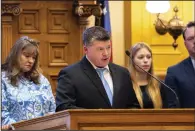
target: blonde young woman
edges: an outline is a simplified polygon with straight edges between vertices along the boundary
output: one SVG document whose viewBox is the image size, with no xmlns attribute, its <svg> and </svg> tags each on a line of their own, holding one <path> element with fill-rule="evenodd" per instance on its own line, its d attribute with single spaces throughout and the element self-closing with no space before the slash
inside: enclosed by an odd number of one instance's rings
<svg viewBox="0 0 195 131">
<path fill-rule="evenodd" d="M 145 70 L 153 75 L 153 67 L 152 52 L 150 48 L 146 43 L 140 42 L 138 43 L 136 43 L 130 50 L 130 55 L 132 59 L 130 59 L 129 72 L 130 70 L 131 78 L 133 83 L 133 87 L 136 94 L 136 96 L 138 100 L 138 104 L 139 104 L 141 108 L 161 108 L 166 107 L 164 100 L 165 95 L 163 89 L 165 87 L 161 86 L 160 87 L 160 83 L 145 72 L 138 67 L 139 66 Z M 133 59 L 133 63 L 132 61 Z"/>
</svg>

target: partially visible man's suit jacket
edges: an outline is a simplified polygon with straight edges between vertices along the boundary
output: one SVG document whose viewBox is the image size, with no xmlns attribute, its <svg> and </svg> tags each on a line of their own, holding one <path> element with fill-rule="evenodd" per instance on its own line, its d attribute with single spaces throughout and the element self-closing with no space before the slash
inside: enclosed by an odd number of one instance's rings
<svg viewBox="0 0 195 131">
<path fill-rule="evenodd" d="M 67 109 L 84 108 L 92 109 L 105 108 L 124 108 L 139 107 L 134 103 L 138 103 L 133 89 L 132 84 L 128 70 L 115 64 L 111 63 L 108 65 L 110 70 L 113 82 L 113 107 L 109 102 L 109 100 L 107 95 L 100 78 L 99 77 L 96 71 L 91 64 L 86 58 L 87 57 L 83 57 L 83 59 L 79 62 L 75 64 L 65 68 L 60 71 L 58 78 L 58 85 L 56 91 L 56 111 L 59 111 Z"/>
<path fill-rule="evenodd" d="M 195 108 L 195 71 L 192 64 L 190 57 L 189 57 L 178 64 L 174 66 L 168 68 L 167 73 L 165 80 L 165 83 L 171 87 L 178 95 L 180 102 L 180 107 L 183 108 Z M 168 106 L 171 107 L 177 107 L 179 106 L 175 104 L 177 103 L 175 98 L 176 98 L 172 91 L 171 93 L 170 90 L 167 90 L 166 93 L 168 101 Z"/>
</svg>

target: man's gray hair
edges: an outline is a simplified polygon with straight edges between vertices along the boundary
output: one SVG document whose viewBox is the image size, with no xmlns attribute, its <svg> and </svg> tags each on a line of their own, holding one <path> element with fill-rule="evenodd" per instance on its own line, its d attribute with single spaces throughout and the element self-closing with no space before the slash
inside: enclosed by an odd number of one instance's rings
<svg viewBox="0 0 195 131">
<path fill-rule="evenodd" d="M 87 28 L 83 33 L 83 42 L 85 46 L 89 46 L 92 42 L 97 40 L 98 41 L 106 41 L 110 40 L 110 33 L 103 28 L 104 27 L 96 26 L 92 26 L 94 27 Z"/>
</svg>

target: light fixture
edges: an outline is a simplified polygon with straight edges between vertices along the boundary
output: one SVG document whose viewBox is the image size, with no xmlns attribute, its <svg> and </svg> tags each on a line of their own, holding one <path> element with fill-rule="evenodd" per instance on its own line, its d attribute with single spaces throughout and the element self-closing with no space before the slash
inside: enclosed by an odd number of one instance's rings
<svg viewBox="0 0 195 131">
<path fill-rule="evenodd" d="M 168 11 L 170 7 L 170 5 L 169 1 L 146 1 L 146 8 L 150 13 L 154 13 L 157 14 L 157 19 L 154 25 L 155 25 L 155 29 L 158 34 L 163 35 L 169 32 L 169 34 L 173 37 L 174 41 L 172 45 L 174 48 L 175 49 L 177 48 L 178 44 L 176 43 L 177 37 L 181 35 L 184 27 L 184 24 L 182 20 L 178 18 L 177 13 L 179 11 L 177 6 L 175 6 L 173 10 L 175 13 L 175 14 L 172 19 L 171 18 L 168 22 L 164 20 L 160 19 L 160 14 Z"/>
</svg>

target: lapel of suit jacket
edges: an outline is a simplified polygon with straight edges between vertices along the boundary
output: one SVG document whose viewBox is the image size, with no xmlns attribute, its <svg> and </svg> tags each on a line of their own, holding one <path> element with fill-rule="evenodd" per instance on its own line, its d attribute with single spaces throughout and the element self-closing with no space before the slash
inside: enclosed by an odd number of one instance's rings
<svg viewBox="0 0 195 131">
<path fill-rule="evenodd" d="M 190 79 L 192 84 L 194 84 L 194 88 L 195 86 L 195 73 L 192 63 L 190 56 L 189 59 L 188 57 L 184 63 L 184 68 L 189 76 L 190 77 L 186 79 Z M 190 83 L 189 82 L 189 84 L 190 84 Z"/>
<path fill-rule="evenodd" d="M 113 107 L 114 105 L 115 99 L 117 98 L 117 94 L 120 88 L 119 83 L 120 85 L 119 79 L 121 78 L 118 78 L 117 70 L 113 65 L 111 62 L 108 66 L 109 66 L 109 69 L 112 77 L 113 85 Z M 119 97 L 121 97 L 120 95 Z"/>
<path fill-rule="evenodd" d="M 97 88 L 102 96 L 105 100 L 110 107 L 111 105 L 109 101 L 109 99 L 102 83 L 102 82 L 93 66 L 91 64 L 87 59 L 85 56 L 81 61 L 82 65 L 82 67 L 84 70 L 84 72 L 92 82 Z"/>
</svg>

